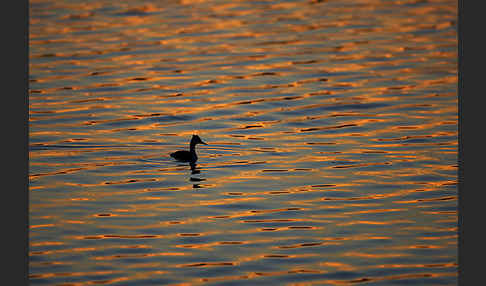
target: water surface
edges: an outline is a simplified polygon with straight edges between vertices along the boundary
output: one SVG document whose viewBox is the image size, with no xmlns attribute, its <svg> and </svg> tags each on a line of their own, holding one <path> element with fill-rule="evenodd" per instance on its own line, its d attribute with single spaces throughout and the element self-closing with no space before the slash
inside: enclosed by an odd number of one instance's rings
<svg viewBox="0 0 486 286">
<path fill-rule="evenodd" d="M 361 1 L 129 1 L 54 1 L 30 0 L 29 195 L 29 276 L 31 285 L 358 285 L 456 285 L 457 279 L 457 3 L 449 0 Z M 168 154 L 187 147 L 194 132 L 210 145 L 197 145 L 199 159 L 195 168 L 172 160 Z"/>
</svg>

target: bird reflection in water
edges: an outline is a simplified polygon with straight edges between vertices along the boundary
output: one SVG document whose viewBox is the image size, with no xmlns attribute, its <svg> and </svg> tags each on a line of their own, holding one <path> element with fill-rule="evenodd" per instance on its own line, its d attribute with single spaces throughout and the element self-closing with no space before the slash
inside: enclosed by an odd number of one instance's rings
<svg viewBox="0 0 486 286">
<path fill-rule="evenodd" d="M 190 163 L 191 174 L 199 174 L 200 172 L 199 168 L 196 168 L 197 166 L 196 162 L 190 162 L 189 165 Z"/>
<path fill-rule="evenodd" d="M 197 166 L 196 162 L 190 162 L 191 172 L 192 175 L 196 174 L 200 174 L 200 170 L 197 168 L 195 167 Z M 205 181 L 205 179 L 193 177 L 191 175 L 190 180 L 192 182 L 198 182 Z M 194 189 L 199 188 L 203 188 L 198 184 L 193 184 L 193 187 Z"/>
</svg>

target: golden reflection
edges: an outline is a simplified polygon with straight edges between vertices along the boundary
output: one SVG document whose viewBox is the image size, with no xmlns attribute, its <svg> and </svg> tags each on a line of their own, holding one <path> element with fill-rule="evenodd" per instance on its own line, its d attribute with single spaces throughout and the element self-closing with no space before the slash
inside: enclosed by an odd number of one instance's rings
<svg viewBox="0 0 486 286">
<path fill-rule="evenodd" d="M 65 249 L 61 249 L 42 251 L 32 251 L 31 250 L 30 255 L 49 255 L 55 253 L 64 253 L 83 252 L 90 252 L 96 250 L 96 248 L 92 247 L 85 247 L 81 248 L 77 248 Z"/>
<path fill-rule="evenodd" d="M 200 263 L 194 263 L 188 264 L 178 265 L 178 267 L 203 267 L 222 266 L 237 266 L 237 264 L 233 262 L 204 262 Z"/>
<path fill-rule="evenodd" d="M 119 273 L 119 271 L 95 271 L 91 272 L 74 272 L 54 273 L 36 274 L 32 274 L 28 276 L 31 278 L 40 278 L 59 277 L 72 277 L 77 276 L 98 275 L 107 275 L 112 274 Z"/>
<path fill-rule="evenodd" d="M 103 239 L 154 239 L 163 238 L 166 236 L 160 235 L 89 235 L 85 236 L 73 236 L 74 239 L 81 240 L 89 240 L 96 239 L 94 240 Z"/>
<path fill-rule="evenodd" d="M 32 247 L 45 246 L 62 245 L 65 243 L 58 241 L 43 241 L 41 242 L 31 242 L 30 245 Z"/>
<path fill-rule="evenodd" d="M 38 225 L 30 225 L 29 228 L 31 229 L 40 228 L 44 228 L 53 227 L 56 225 L 52 224 L 40 224 Z"/>
<path fill-rule="evenodd" d="M 337 262 L 323 262 L 319 264 L 321 265 L 319 266 L 335 268 L 341 271 L 356 271 L 357 269 L 357 268 L 349 264 Z"/>
<path fill-rule="evenodd" d="M 29 156 L 31 257 L 36 256 L 29 271 L 31 281 L 72 285 L 158 282 L 175 285 L 192 285 L 235 282 L 253 284 L 259 279 L 297 285 L 417 282 L 455 281 L 453 248 L 457 246 L 455 203 L 457 138 L 457 63 L 456 6 L 447 1 L 345 1 L 342 6 L 330 1 L 241 2 L 215 3 L 211 1 L 170 1 L 166 3 L 86 3 L 31 0 L 29 10 L 30 42 L 29 85 Z M 166 156 L 179 136 L 191 136 L 195 128 L 205 132 L 215 145 L 207 149 L 197 165 L 173 165 Z M 348 247 L 377 245 L 385 240 L 388 250 L 355 251 Z M 331 246 L 334 257 L 331 261 L 313 250 Z M 430 260 L 419 250 L 438 252 L 439 262 Z M 406 233 L 414 243 L 400 244 L 401 234 Z M 116 271 L 93 271 L 94 267 L 112 268 Z M 336 279 L 322 279 L 321 274 L 338 275 Z M 381 274 L 364 276 L 358 273 L 375 273 L 377 268 Z M 371 262 L 364 266 L 358 264 L 363 258 Z M 214 254 L 225 253 L 219 259 L 210 259 Z M 214 272 L 221 266 L 231 272 Z M 260 263 L 268 263 L 268 268 L 259 269 Z"/>
<path fill-rule="evenodd" d="M 411 224 L 415 222 L 411 220 L 401 220 L 383 221 L 370 221 L 362 220 L 360 221 L 355 221 L 343 223 L 339 223 L 336 225 L 341 226 L 347 226 L 359 224 L 372 225 L 390 225 L 407 223 Z"/>
<path fill-rule="evenodd" d="M 414 279 L 418 279 L 431 278 L 442 277 L 457 276 L 457 273 L 445 273 L 442 272 L 438 273 L 418 273 L 395 275 L 387 275 L 380 277 L 366 277 L 349 280 L 332 280 L 328 279 L 324 280 L 316 280 L 312 281 L 312 284 L 323 285 L 323 284 L 328 285 L 353 285 L 357 283 L 370 283 L 383 281 L 394 280 L 401 281 L 399 280 Z M 295 283 L 296 286 L 305 286 L 309 283 L 305 282 L 303 283 Z"/>
<path fill-rule="evenodd" d="M 407 253 L 375 253 L 377 254 L 370 253 L 356 252 L 352 251 L 354 252 L 347 252 L 342 255 L 345 256 L 358 257 L 365 258 L 378 259 L 389 258 L 393 258 L 409 256 L 411 255 Z"/>
<path fill-rule="evenodd" d="M 381 268 L 445 268 L 456 267 L 459 265 L 456 263 L 438 263 L 436 264 L 388 264 L 378 266 Z"/>
<path fill-rule="evenodd" d="M 264 199 L 265 198 L 253 197 L 246 197 L 242 198 L 232 198 L 224 199 L 213 201 L 205 201 L 200 203 L 200 205 L 225 205 L 242 202 L 251 201 L 256 201 Z"/>
<path fill-rule="evenodd" d="M 99 256 L 92 258 L 95 260 L 99 261 L 114 260 L 118 259 L 137 258 L 156 257 L 163 256 L 161 257 L 174 256 L 185 256 L 189 255 L 188 253 L 178 252 L 161 252 L 157 253 L 153 253 L 133 254 L 122 254 L 107 256 Z"/>
<path fill-rule="evenodd" d="M 62 221 L 63 223 L 72 224 L 84 224 L 88 223 L 86 221 L 74 220 L 66 220 Z"/>
<path fill-rule="evenodd" d="M 457 197 L 455 196 L 445 196 L 447 197 L 432 198 L 420 199 L 412 200 L 398 201 L 395 203 L 409 204 L 425 202 L 442 201 L 453 200 L 457 200 Z"/>
<path fill-rule="evenodd" d="M 352 215 L 358 214 L 375 213 L 380 213 L 393 212 L 397 212 L 404 211 L 407 209 L 403 209 L 404 208 L 400 209 L 379 209 L 367 210 L 363 210 L 355 211 L 345 212 L 345 214 Z"/>
</svg>

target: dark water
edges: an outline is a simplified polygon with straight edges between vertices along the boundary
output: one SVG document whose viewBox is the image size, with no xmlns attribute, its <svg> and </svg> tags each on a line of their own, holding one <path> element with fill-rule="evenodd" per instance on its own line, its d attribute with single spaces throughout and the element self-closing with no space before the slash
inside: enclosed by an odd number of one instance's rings
<svg viewBox="0 0 486 286">
<path fill-rule="evenodd" d="M 31 0 L 30 5 L 30 116 L 29 273 L 31 285 L 455 285 L 457 281 L 457 44 L 457 1 L 442 0 L 362 1 L 128 1 L 63 1 Z M 186 147 L 194 131 L 209 145 L 198 145 L 199 160 L 193 171 L 188 164 L 175 162 L 167 154 Z"/>
</svg>

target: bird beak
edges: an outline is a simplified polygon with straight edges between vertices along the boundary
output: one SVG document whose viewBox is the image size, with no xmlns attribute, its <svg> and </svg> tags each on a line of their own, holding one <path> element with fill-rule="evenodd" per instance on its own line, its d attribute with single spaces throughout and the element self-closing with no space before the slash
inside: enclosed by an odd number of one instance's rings
<svg viewBox="0 0 486 286">
<path fill-rule="evenodd" d="M 209 145 L 208 144 L 204 142 L 201 140 L 201 143 L 205 145 Z"/>
</svg>

